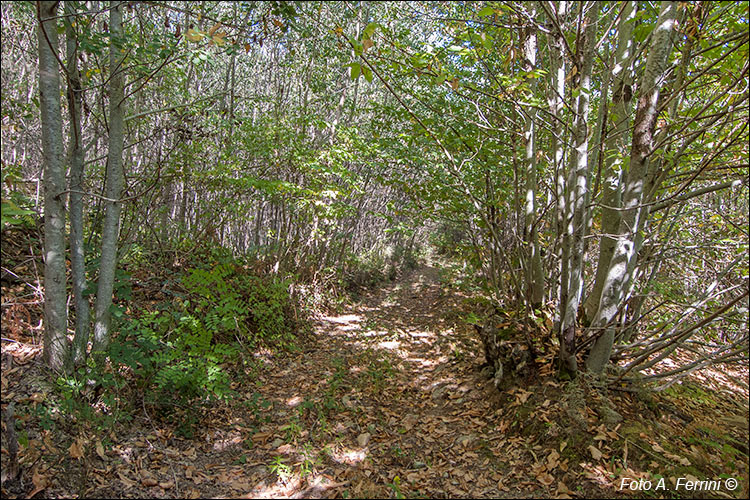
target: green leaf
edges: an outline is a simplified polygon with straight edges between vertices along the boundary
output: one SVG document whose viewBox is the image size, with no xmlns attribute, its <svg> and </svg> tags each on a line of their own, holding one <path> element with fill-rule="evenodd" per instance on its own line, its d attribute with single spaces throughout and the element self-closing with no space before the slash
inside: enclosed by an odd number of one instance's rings
<svg viewBox="0 0 750 500">
<path fill-rule="evenodd" d="M 362 73 L 367 81 L 371 83 L 373 80 L 373 76 L 372 71 L 367 67 L 365 66 L 360 69 L 362 69 Z"/>
<path fill-rule="evenodd" d="M 368 24 L 365 28 L 362 33 L 362 39 L 363 41 L 369 39 L 370 39 L 378 25 L 378 24 L 373 22 Z"/>
<path fill-rule="evenodd" d="M 353 48 L 355 55 L 360 56 L 361 56 L 364 50 L 364 48 L 362 44 L 358 41 L 352 38 L 350 38 L 350 42 Z"/>
<path fill-rule="evenodd" d="M 351 66 L 350 75 L 352 80 L 356 80 L 359 76 L 362 68 L 360 64 L 361 63 L 355 62 L 351 64 Z"/>
<path fill-rule="evenodd" d="M 495 10 L 491 7 L 490 6 L 486 6 L 477 13 L 478 16 L 482 17 L 486 17 L 494 14 Z"/>
</svg>

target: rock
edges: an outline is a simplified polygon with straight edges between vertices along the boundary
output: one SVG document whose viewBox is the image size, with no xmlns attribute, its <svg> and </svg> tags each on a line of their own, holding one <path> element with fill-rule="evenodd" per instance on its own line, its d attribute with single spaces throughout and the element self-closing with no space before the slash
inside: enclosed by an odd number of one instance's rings
<svg viewBox="0 0 750 500">
<path fill-rule="evenodd" d="M 402 422 L 403 428 L 407 431 L 411 430 L 417 423 L 418 422 L 418 418 L 416 415 L 412 414 L 408 414 L 403 420 Z"/>
<path fill-rule="evenodd" d="M 360 447 L 366 447 L 369 442 L 371 435 L 368 433 L 361 433 L 357 438 L 357 442 Z"/>
<path fill-rule="evenodd" d="M 622 421 L 623 419 L 622 415 L 615 410 L 609 405 L 604 405 L 598 409 L 604 423 L 609 425 L 613 425 L 618 423 Z"/>
<path fill-rule="evenodd" d="M 457 439 L 456 443 L 465 447 L 467 447 L 472 443 L 474 439 L 474 435 L 462 435 Z"/>
<path fill-rule="evenodd" d="M 276 449 L 283 445 L 285 441 L 284 440 L 280 438 L 276 438 L 271 444 L 271 448 L 274 449 Z"/>
<path fill-rule="evenodd" d="M 431 397 L 434 401 L 438 401 L 442 399 L 446 396 L 447 388 L 447 386 L 442 386 L 435 388 L 432 393 Z"/>
</svg>

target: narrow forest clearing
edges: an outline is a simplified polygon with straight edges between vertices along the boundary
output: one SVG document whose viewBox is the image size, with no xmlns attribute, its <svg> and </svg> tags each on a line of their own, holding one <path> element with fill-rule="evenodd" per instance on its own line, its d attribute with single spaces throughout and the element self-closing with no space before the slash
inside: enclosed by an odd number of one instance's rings
<svg viewBox="0 0 750 500">
<path fill-rule="evenodd" d="M 575 405 L 575 395 L 552 376 L 554 354 L 536 360 L 540 376 L 528 386 L 522 379 L 501 392 L 481 373 L 482 345 L 468 321 L 470 298 L 450 284 L 438 268 L 422 265 L 379 289 L 366 291 L 336 314 L 318 315 L 311 331 L 291 353 L 256 351 L 244 384 L 236 373 L 232 387 L 238 395 L 215 406 L 178 408 L 169 420 L 159 419 L 145 409 L 123 428 L 93 429 L 85 422 L 63 422 L 48 414 L 46 424 L 59 432 L 31 431 L 20 462 L 31 465 L 35 491 L 47 497 L 330 498 L 375 497 L 408 498 L 488 498 L 625 496 L 616 486 L 620 476 L 637 477 L 642 463 L 650 471 L 691 471 L 709 475 L 712 467 L 732 465 L 747 478 L 747 457 L 710 448 L 723 439 L 736 446 L 746 435 L 741 407 L 717 397 L 687 408 L 657 408 L 667 402 L 652 400 L 654 426 L 638 418 L 647 406 L 626 394 L 612 398 L 625 420 L 616 426 L 605 426 L 594 409 Z M 35 352 L 28 352 L 23 364 L 10 368 L 10 358 L 23 359 L 21 344 L 3 350 L 3 395 L 31 408 L 24 421 L 45 428 L 43 411 L 48 383 L 43 381 Z M 712 435 L 703 440 L 699 414 L 713 405 L 721 417 L 703 416 L 721 423 L 724 436 Z M 561 413 L 574 407 L 583 412 L 577 429 L 561 429 Z M 668 447 L 694 434 L 692 451 Z M 622 470 L 623 457 L 632 469 Z"/>
<path fill-rule="evenodd" d="M 61 2 L 47 0 L 1 4 L 0 162 L 1 498 L 252 498 L 618 498 L 749 498 L 750 314 L 750 4 L 746 2 L 609 1 L 265 1 Z"/>
</svg>

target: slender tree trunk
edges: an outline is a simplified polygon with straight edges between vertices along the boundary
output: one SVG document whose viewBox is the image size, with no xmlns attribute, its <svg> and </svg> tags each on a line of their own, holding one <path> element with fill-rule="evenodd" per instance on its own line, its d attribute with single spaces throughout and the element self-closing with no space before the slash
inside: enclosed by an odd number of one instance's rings
<svg viewBox="0 0 750 500">
<path fill-rule="evenodd" d="M 544 295 L 544 275 L 541 258 L 536 224 L 537 216 L 537 185 L 535 128 L 536 112 L 534 108 L 529 108 L 526 120 L 524 133 L 525 137 L 525 156 L 524 160 L 525 174 L 525 183 L 524 243 L 526 252 L 528 269 L 526 275 L 527 299 L 532 308 L 538 308 L 542 303 Z M 525 33 L 524 46 L 524 71 L 531 72 L 536 68 L 537 37 L 536 28 L 530 24 Z M 529 15 L 534 18 L 536 13 L 533 7 Z"/>
<path fill-rule="evenodd" d="M 649 212 L 643 207 L 649 164 L 649 156 L 652 151 L 654 131 L 657 117 L 659 96 L 672 44 L 671 38 L 675 23 L 677 2 L 662 2 L 660 16 L 653 34 L 645 70 L 639 86 L 640 91 L 635 118 L 629 172 L 623 195 L 623 208 L 618 237 L 602 291 L 599 308 L 591 326 L 601 332 L 592 348 L 586 363 L 588 369 L 595 373 L 601 373 L 609 360 L 615 335 L 612 323 L 622 303 L 636 264 L 638 232 Z"/>
<path fill-rule="evenodd" d="M 117 253 L 121 210 L 122 206 L 121 197 L 123 185 L 123 172 L 122 159 L 124 135 L 124 124 L 123 53 L 120 47 L 122 35 L 122 10 L 124 3 L 113 0 L 110 3 L 110 85 L 109 108 L 109 146 L 107 164 L 106 185 L 105 218 L 102 230 L 102 247 L 95 313 L 94 338 L 94 350 L 101 352 L 108 347 L 110 332 L 112 298 L 117 261 Z"/>
<path fill-rule="evenodd" d="M 556 293 L 558 301 L 564 302 L 567 294 L 567 268 L 563 245 L 564 225 L 564 219 L 566 211 L 565 180 L 565 144 L 561 136 L 563 129 L 563 100 L 565 96 L 565 79 L 566 75 L 565 60 L 563 56 L 563 46 L 562 33 L 550 33 L 549 38 L 549 49 L 551 82 L 548 99 L 550 112 L 552 116 L 551 137 L 551 147 L 554 153 L 554 192 L 556 203 L 555 215 L 556 219 L 556 248 L 558 267 L 558 281 Z M 557 3 L 556 11 L 552 15 L 563 25 L 567 10 L 567 2 L 563 0 Z M 556 329 L 559 328 L 560 319 L 559 314 L 556 320 Z"/>
<path fill-rule="evenodd" d="M 582 15 L 583 21 L 583 38 L 577 51 L 576 64 L 579 70 L 577 108 L 573 126 L 573 168 L 569 174 L 568 205 L 564 245 L 567 250 L 568 260 L 568 289 L 565 302 L 561 302 L 560 348 L 561 366 L 562 370 L 574 375 L 577 371 L 575 330 L 579 303 L 583 291 L 584 235 L 587 224 L 586 219 L 590 172 L 588 149 L 589 142 L 588 123 L 590 104 L 591 80 L 599 3 L 594 1 Z M 585 4 L 578 4 L 581 9 L 587 8 Z"/>
<path fill-rule="evenodd" d="M 82 105 L 82 92 L 77 60 L 78 56 L 77 37 L 73 24 L 75 20 L 76 9 L 73 2 L 67 1 L 64 7 L 65 14 L 68 16 L 65 21 L 66 33 L 66 50 L 68 81 L 67 96 L 70 119 L 70 128 L 68 154 L 70 173 L 70 236 L 71 270 L 76 318 L 71 360 L 73 366 L 78 366 L 84 361 L 89 337 L 90 308 L 88 298 L 83 296 L 87 285 L 86 281 L 83 233 L 83 211 L 82 182 L 84 174 L 84 154 L 82 140 L 81 111 Z"/>
<path fill-rule="evenodd" d="M 619 231 L 620 217 L 620 208 L 622 189 L 621 184 L 623 163 L 629 143 L 628 131 L 632 112 L 632 66 L 634 47 L 632 32 L 637 6 L 636 2 L 628 1 L 624 7 L 619 24 L 619 37 L 615 57 L 613 72 L 614 79 L 611 110 L 608 117 L 610 131 L 607 135 L 604 148 L 604 164 L 602 194 L 601 236 L 597 271 L 593 287 L 584 305 L 585 321 L 590 321 L 598 309 L 602 291 L 615 244 L 614 236 Z"/>
<path fill-rule="evenodd" d="M 44 199 L 44 254 L 45 260 L 44 283 L 44 310 L 45 328 L 43 357 L 49 367 L 57 371 L 63 369 L 68 351 L 66 334 L 67 322 L 65 248 L 65 208 L 62 194 L 65 190 L 65 170 L 63 162 L 63 146 L 60 95 L 60 83 L 58 62 L 57 1 L 45 1 L 37 3 L 38 23 L 39 82 L 42 135 Z"/>
</svg>

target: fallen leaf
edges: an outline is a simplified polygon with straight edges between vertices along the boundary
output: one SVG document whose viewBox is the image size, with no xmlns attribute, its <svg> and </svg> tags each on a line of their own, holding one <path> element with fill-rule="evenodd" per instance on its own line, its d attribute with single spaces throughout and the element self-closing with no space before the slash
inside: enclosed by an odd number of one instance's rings
<svg viewBox="0 0 750 500">
<path fill-rule="evenodd" d="M 554 481 L 554 477 L 550 474 L 545 472 L 537 475 L 536 478 L 539 482 L 545 486 L 550 486 Z"/>
<path fill-rule="evenodd" d="M 119 477 L 121 482 L 125 487 L 127 489 L 132 488 L 137 483 L 126 476 L 121 472 L 118 471 L 118 478 Z"/>
<path fill-rule="evenodd" d="M 83 457 L 83 452 L 81 444 L 78 439 L 70 445 L 69 450 L 70 457 L 74 459 L 79 459 Z"/>
<path fill-rule="evenodd" d="M 547 470 L 551 471 L 555 469 L 559 464 L 559 460 L 560 456 L 557 452 L 553 450 L 547 457 L 547 462 L 546 466 Z"/>
<path fill-rule="evenodd" d="M 96 447 L 95 447 L 97 455 L 104 460 L 105 458 L 106 460 L 106 455 L 102 444 L 100 440 L 96 442 Z"/>
<path fill-rule="evenodd" d="M 56 454 L 59 452 L 58 451 L 52 443 L 49 433 L 43 437 L 43 442 L 48 452 L 52 454 Z"/>
<path fill-rule="evenodd" d="M 33 471 L 32 478 L 32 482 L 37 490 L 41 490 L 47 487 L 49 483 L 47 476 L 40 474 L 37 469 Z"/>
<path fill-rule="evenodd" d="M 142 479 L 141 483 L 142 485 L 147 487 L 151 487 L 155 486 L 159 484 L 157 480 L 151 477 L 147 477 Z"/>
<path fill-rule="evenodd" d="M 569 495 L 574 493 L 567 487 L 567 486 L 563 481 L 558 481 L 557 487 L 557 491 L 558 495 Z"/>
<path fill-rule="evenodd" d="M 592 445 L 588 445 L 590 446 L 588 448 L 594 460 L 600 460 L 602 457 L 602 453 L 599 449 Z"/>
</svg>

